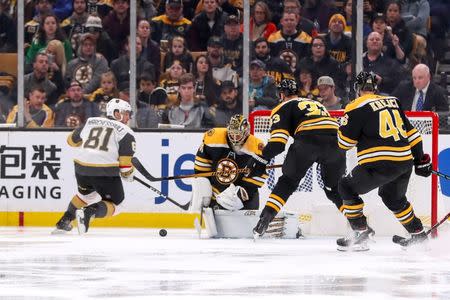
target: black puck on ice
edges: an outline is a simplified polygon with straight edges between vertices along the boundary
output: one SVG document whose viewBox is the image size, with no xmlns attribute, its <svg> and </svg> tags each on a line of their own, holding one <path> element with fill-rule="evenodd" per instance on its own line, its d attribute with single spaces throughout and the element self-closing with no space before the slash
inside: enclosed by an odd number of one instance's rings
<svg viewBox="0 0 450 300">
<path fill-rule="evenodd" d="M 160 229 L 159 234 L 161 237 L 165 237 L 167 234 L 167 230 L 163 229 Z"/>
</svg>

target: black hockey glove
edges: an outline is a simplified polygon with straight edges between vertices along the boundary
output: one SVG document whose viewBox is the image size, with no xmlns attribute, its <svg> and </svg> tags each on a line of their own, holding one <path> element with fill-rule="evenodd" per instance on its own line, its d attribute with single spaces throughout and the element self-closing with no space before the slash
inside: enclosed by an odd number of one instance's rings
<svg viewBox="0 0 450 300">
<path fill-rule="evenodd" d="M 415 171 L 416 175 L 424 177 L 427 177 L 431 175 L 432 170 L 432 166 L 430 157 L 428 154 L 424 154 L 420 160 L 421 161 L 415 161 Z"/>
<path fill-rule="evenodd" d="M 245 176 L 248 177 L 260 176 L 264 174 L 266 170 L 266 166 L 269 162 L 262 157 L 257 155 L 256 155 L 249 159 L 247 163 L 246 168 L 247 168 L 251 171 Z"/>
</svg>

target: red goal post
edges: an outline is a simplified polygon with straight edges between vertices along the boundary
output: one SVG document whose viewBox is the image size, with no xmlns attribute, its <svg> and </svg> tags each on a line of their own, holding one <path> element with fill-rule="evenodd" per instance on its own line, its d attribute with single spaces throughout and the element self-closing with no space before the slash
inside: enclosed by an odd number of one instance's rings
<svg viewBox="0 0 450 300">
<path fill-rule="evenodd" d="M 437 114 L 433 112 L 405 112 L 414 127 L 421 133 L 424 140 L 424 152 L 429 154 L 432 159 L 433 169 L 437 170 L 438 162 L 438 147 L 439 125 L 439 119 Z M 425 197 L 431 200 L 426 211 L 420 217 L 426 226 L 431 226 L 437 223 L 438 217 L 438 183 L 437 176 L 433 174 L 430 179 L 417 179 L 418 176 L 413 173 L 408 189 L 418 190 L 417 194 L 414 190 L 407 199 L 418 197 L 418 198 Z M 248 118 L 251 125 L 251 133 L 267 142 L 270 132 L 270 110 L 253 111 Z M 344 110 L 338 110 L 336 111 L 330 111 L 330 114 L 338 119 L 344 115 Z M 347 162 L 348 170 L 352 168 L 351 164 L 356 162 Z M 414 208 L 421 205 L 413 203 Z M 427 190 L 426 194 L 421 194 L 423 190 Z M 426 188 L 419 188 L 424 185 L 429 186 Z M 271 187 L 269 182 L 267 185 L 270 190 Z M 280 160 L 275 163 L 280 163 Z M 419 187 L 414 186 L 419 184 Z M 381 199 L 378 200 L 381 204 Z M 265 198 L 261 200 L 265 201 Z"/>
</svg>

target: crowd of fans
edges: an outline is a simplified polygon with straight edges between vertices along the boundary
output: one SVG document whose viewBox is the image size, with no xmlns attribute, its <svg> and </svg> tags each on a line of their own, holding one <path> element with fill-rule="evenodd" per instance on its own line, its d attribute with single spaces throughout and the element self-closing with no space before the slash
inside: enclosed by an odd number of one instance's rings
<svg viewBox="0 0 450 300">
<path fill-rule="evenodd" d="M 226 125 L 231 115 L 242 111 L 243 47 L 244 49 L 242 1 L 226 0 L 156 0 L 152 1 L 137 1 L 136 55 L 137 99 L 137 128 L 154 128 L 161 124 L 170 124 L 174 127 L 203 128 Z M 88 117 L 105 115 L 105 104 L 116 96 L 129 102 L 130 58 L 130 4 L 128 0 L 27 0 L 25 4 L 24 40 L 25 44 L 24 111 L 26 127 L 74 127 L 83 123 Z M 249 110 L 273 109 L 279 102 L 277 86 L 285 78 L 294 78 L 299 83 L 299 96 L 321 101 L 329 110 L 342 109 L 353 98 L 351 69 L 352 53 L 351 28 L 352 0 L 287 0 L 281 1 L 260 0 L 251 2 L 250 35 Z M 449 107 L 444 90 L 431 81 L 437 62 L 444 59 L 447 33 L 449 26 L 450 4 L 445 0 L 364 0 L 364 41 L 363 68 L 376 74 L 380 93 L 397 95 L 408 110 L 423 110 L 448 111 Z M 0 52 L 17 52 L 17 14 L 15 1 L 0 0 Z M 17 99 L 15 88 L 0 87 L 0 122 L 13 123 L 17 121 Z M 0 64 L 0 75 L 12 75 L 4 73 Z"/>
</svg>

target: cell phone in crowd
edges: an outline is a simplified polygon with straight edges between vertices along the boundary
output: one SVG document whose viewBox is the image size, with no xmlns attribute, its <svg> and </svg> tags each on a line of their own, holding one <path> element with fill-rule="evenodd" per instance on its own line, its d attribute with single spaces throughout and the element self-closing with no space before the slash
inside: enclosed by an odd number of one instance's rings
<svg viewBox="0 0 450 300">
<path fill-rule="evenodd" d="M 48 59 L 48 63 L 49 65 L 53 64 L 55 60 L 55 56 L 52 54 L 47 54 Z"/>
</svg>

